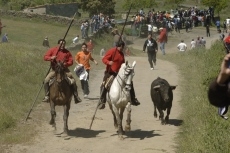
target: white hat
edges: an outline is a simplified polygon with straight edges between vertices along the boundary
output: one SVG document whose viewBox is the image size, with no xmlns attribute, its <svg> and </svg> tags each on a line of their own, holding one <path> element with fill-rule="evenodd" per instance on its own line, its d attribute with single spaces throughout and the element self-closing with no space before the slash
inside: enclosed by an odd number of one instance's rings
<svg viewBox="0 0 230 153">
<path fill-rule="evenodd" d="M 162 26 L 160 29 L 159 27 L 159 30 L 163 30 Z"/>
</svg>

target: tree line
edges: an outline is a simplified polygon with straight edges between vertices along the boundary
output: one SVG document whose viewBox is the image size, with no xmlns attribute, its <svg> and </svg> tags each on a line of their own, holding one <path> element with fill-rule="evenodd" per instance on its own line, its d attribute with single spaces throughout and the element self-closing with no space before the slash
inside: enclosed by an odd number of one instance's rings
<svg viewBox="0 0 230 153">
<path fill-rule="evenodd" d="M 116 3 L 122 4 L 122 8 L 125 10 L 128 10 L 132 3 L 132 9 L 148 8 L 152 8 L 157 6 L 159 4 L 154 0 L 0 0 L 0 4 L 2 8 L 6 9 L 19 11 L 29 7 L 34 7 L 40 5 L 52 4 L 65 3 L 77 2 L 79 4 L 79 8 L 87 12 L 91 15 L 101 13 L 109 15 L 113 15 L 116 11 L 115 9 Z M 222 10 L 228 6 L 228 0 L 202 0 L 201 3 L 205 6 L 209 7 L 213 7 L 217 12 L 218 13 Z M 186 0 L 164 0 L 164 3 L 173 4 L 179 5 L 180 4 L 184 2 Z"/>
</svg>

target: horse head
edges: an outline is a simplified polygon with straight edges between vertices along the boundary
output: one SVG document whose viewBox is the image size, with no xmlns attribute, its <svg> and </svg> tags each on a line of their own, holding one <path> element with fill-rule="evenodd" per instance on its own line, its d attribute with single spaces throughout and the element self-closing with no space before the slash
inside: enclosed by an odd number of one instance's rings
<svg viewBox="0 0 230 153">
<path fill-rule="evenodd" d="M 57 61 L 55 67 L 55 69 L 56 81 L 60 83 L 61 81 L 65 79 L 66 75 L 65 77 L 66 73 L 65 75 L 65 69 L 64 62 L 60 61 Z"/>
<path fill-rule="evenodd" d="M 127 60 L 126 63 L 124 65 L 124 73 L 123 77 L 124 75 L 125 90 L 130 90 L 131 89 L 131 85 L 133 77 L 135 73 L 134 72 L 134 68 L 136 64 L 136 61 L 133 62 L 132 66 L 129 65 Z"/>
</svg>

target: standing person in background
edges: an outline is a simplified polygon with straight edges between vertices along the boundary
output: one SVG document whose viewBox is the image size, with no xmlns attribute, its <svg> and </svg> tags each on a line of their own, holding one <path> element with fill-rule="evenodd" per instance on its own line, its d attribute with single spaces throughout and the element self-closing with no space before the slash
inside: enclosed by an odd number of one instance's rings
<svg viewBox="0 0 230 153">
<path fill-rule="evenodd" d="M 149 33 L 148 38 L 145 42 L 143 46 L 143 52 L 145 52 L 147 46 L 147 48 L 148 60 L 150 65 L 150 69 L 152 70 L 154 69 L 153 64 L 153 62 L 155 66 L 156 64 L 156 54 L 158 50 L 158 46 L 156 41 L 153 39 L 151 33 L 150 35 Z"/>
<path fill-rule="evenodd" d="M 43 46 L 49 48 L 50 48 L 48 37 L 46 36 L 44 40 L 43 41 Z"/>
<path fill-rule="evenodd" d="M 120 38 L 120 33 L 119 35 L 118 29 L 114 29 L 112 32 L 112 33 L 114 36 L 113 48 L 114 47 L 115 47 L 118 42 Z"/>
<path fill-rule="evenodd" d="M 210 29 L 208 23 L 206 26 L 206 33 L 207 37 L 210 37 Z"/>
<path fill-rule="evenodd" d="M 206 41 L 202 36 L 201 39 L 201 46 L 204 47 L 205 47 L 206 43 Z"/>
<path fill-rule="evenodd" d="M 89 88 L 89 83 L 88 85 L 89 77 L 89 72 L 91 67 L 90 66 L 89 60 L 93 61 L 96 65 L 98 64 L 96 60 L 92 57 L 91 52 L 90 53 L 87 49 L 87 45 L 88 44 L 84 43 L 82 45 L 81 51 L 78 52 L 75 57 L 75 61 L 78 65 L 81 64 L 83 65 L 88 74 L 87 80 L 81 80 L 81 86 L 84 94 L 84 98 L 88 98 L 88 94 L 90 93 Z"/>
<path fill-rule="evenodd" d="M 187 50 L 187 46 L 184 42 L 184 40 L 181 40 L 181 43 L 178 44 L 177 47 L 179 50 L 179 51 L 183 52 Z"/>
<path fill-rule="evenodd" d="M 102 48 L 100 52 L 100 56 L 103 57 L 104 57 L 106 50 L 105 52 L 105 48 Z"/>
<path fill-rule="evenodd" d="M 163 55 L 167 54 L 165 52 L 165 43 L 167 43 L 167 37 L 166 32 L 166 28 L 161 28 L 163 27 L 159 28 L 160 32 L 159 39 L 158 37 L 158 41 L 160 44 L 160 48 L 162 52 Z"/>
<path fill-rule="evenodd" d="M 148 24 L 148 35 L 152 35 L 152 25 L 150 24 Z"/>
<path fill-rule="evenodd" d="M 56 61 L 60 61 L 64 62 L 65 70 L 65 72 L 67 76 L 71 81 L 70 85 L 73 93 L 75 104 L 82 102 L 78 95 L 76 80 L 74 78 L 71 72 L 68 67 L 72 66 L 73 64 L 73 58 L 71 52 L 66 49 L 65 47 L 66 41 L 62 39 L 59 39 L 58 42 L 59 46 L 54 47 L 49 49 L 44 56 L 44 60 L 46 61 L 50 61 L 51 63 L 51 68 L 52 68 L 48 75 L 46 77 L 44 81 L 45 96 L 43 100 L 41 101 L 45 102 L 49 102 L 49 82 L 51 78 L 55 77 L 55 72 L 54 70 L 57 63 Z"/>
<path fill-rule="evenodd" d="M 90 52 L 92 55 L 94 50 L 94 45 L 92 41 L 92 39 L 90 39 L 87 44 L 87 48 L 88 52 Z"/>
</svg>

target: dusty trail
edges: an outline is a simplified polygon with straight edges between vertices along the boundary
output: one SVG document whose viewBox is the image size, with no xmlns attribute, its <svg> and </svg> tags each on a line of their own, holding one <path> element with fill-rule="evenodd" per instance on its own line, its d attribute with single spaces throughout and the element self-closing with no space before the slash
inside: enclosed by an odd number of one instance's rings
<svg viewBox="0 0 230 153">
<path fill-rule="evenodd" d="M 103 70 L 92 70 L 91 73 L 96 73 L 95 77 L 90 79 L 90 91 L 89 99 L 84 99 L 82 103 L 76 105 L 72 102 L 69 119 L 69 127 L 70 131 L 68 137 L 63 137 L 58 133 L 61 133 L 63 129 L 63 123 L 62 118 L 63 112 L 62 107 L 57 107 L 57 116 L 56 120 L 57 124 L 57 128 L 56 132 L 48 123 L 50 115 L 49 114 L 49 105 L 43 103 L 39 106 L 43 109 L 42 111 L 46 114 L 41 126 L 36 129 L 37 135 L 32 143 L 15 145 L 6 152 L 19 153 L 77 153 L 75 152 L 84 153 L 118 153 L 116 152 L 124 153 L 128 152 L 135 153 L 163 153 L 170 153 L 175 152 L 174 148 L 176 145 L 174 139 L 179 129 L 180 124 L 182 121 L 179 117 L 181 110 L 179 103 L 181 95 L 181 88 L 178 86 L 174 91 L 174 97 L 172 109 L 169 119 L 169 124 L 163 126 L 158 119 L 153 117 L 153 105 L 150 96 L 150 85 L 153 80 L 159 76 L 167 80 L 171 85 L 179 85 L 179 83 L 180 76 L 176 66 L 170 62 L 158 60 L 154 70 L 150 70 L 149 65 L 147 61 L 147 57 L 127 57 L 126 59 L 131 63 L 136 60 L 137 64 L 135 68 L 134 85 L 137 97 L 141 103 L 141 106 L 132 106 L 132 114 L 131 131 L 126 133 L 125 140 L 119 140 L 113 125 L 112 115 L 107 104 L 105 110 L 98 110 L 91 130 L 88 129 L 98 100 L 99 90 L 99 86 L 102 80 L 103 74 Z M 172 41 L 166 45 L 166 53 L 171 53 L 176 52 L 176 46 L 180 41 L 180 39 L 184 36 L 185 43 L 189 44 L 192 38 L 195 38 L 201 32 L 194 30 L 193 35 L 191 32 L 191 36 L 186 36 L 183 34 L 172 36 Z M 142 46 L 145 39 L 136 39 L 132 47 L 142 49 Z M 207 46 L 210 46 L 212 39 L 216 39 L 217 35 L 213 38 L 207 38 Z M 38 116 L 31 115 L 32 118 L 37 118 Z M 126 111 L 124 117 L 124 122 L 126 119 Z M 36 109 L 36 111 L 41 111 L 41 109 Z M 81 98 L 83 96 L 80 91 Z"/>
</svg>

